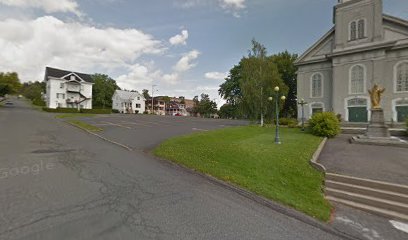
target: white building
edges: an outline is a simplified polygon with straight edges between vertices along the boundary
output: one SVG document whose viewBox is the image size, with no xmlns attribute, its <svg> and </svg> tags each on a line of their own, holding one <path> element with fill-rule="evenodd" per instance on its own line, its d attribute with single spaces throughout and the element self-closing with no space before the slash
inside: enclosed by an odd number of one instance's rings
<svg viewBox="0 0 408 240">
<path fill-rule="evenodd" d="M 142 114 L 145 110 L 145 98 L 138 92 L 137 91 L 133 92 L 120 90 L 116 90 L 112 98 L 112 109 L 115 110 L 119 111 L 121 113 L 137 113 Z"/>
<path fill-rule="evenodd" d="M 67 108 L 88 109 L 92 109 L 92 85 L 93 85 L 91 76 L 87 74 L 80 73 L 63 70 L 47 67 L 45 72 L 46 92 L 45 99 L 47 107 L 52 109 L 59 108 Z"/>
</svg>

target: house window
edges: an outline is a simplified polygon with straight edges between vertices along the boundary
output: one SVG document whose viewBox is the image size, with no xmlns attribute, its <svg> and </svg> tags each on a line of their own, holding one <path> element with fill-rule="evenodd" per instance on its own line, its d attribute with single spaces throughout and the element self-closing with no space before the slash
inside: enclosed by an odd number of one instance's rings
<svg viewBox="0 0 408 240">
<path fill-rule="evenodd" d="M 62 94 L 62 99 L 65 99 L 65 94 Z"/>
<path fill-rule="evenodd" d="M 359 65 L 356 65 L 351 68 L 350 80 L 349 85 L 350 83 L 350 93 L 353 94 L 358 94 L 363 93 L 365 92 L 364 87 L 365 70 L 363 66 Z"/>
<path fill-rule="evenodd" d="M 399 92 L 407 92 L 408 90 L 408 62 L 403 62 L 399 64 L 398 64 L 396 68 L 396 91 Z"/>
<path fill-rule="evenodd" d="M 64 88 L 64 83 L 60 83 L 60 88 Z"/>
<path fill-rule="evenodd" d="M 309 106 L 311 106 L 311 115 L 313 115 L 317 113 L 320 113 L 324 111 L 324 104 L 322 103 L 313 103 Z"/>
<path fill-rule="evenodd" d="M 75 76 L 73 75 L 71 75 L 70 78 L 71 81 L 75 80 Z"/>
<path fill-rule="evenodd" d="M 137 100 L 140 100 L 140 97 L 137 97 Z"/>
<path fill-rule="evenodd" d="M 358 22 L 358 38 L 361 39 L 365 37 L 365 20 L 361 19 Z"/>
<path fill-rule="evenodd" d="M 323 95 L 323 86 L 322 88 L 323 83 L 322 81 L 323 77 L 321 73 L 314 73 L 316 74 L 312 75 L 311 86 L 311 97 L 315 98 L 324 96 Z"/>
<path fill-rule="evenodd" d="M 136 104 L 136 108 L 141 108 L 141 104 Z"/>
</svg>

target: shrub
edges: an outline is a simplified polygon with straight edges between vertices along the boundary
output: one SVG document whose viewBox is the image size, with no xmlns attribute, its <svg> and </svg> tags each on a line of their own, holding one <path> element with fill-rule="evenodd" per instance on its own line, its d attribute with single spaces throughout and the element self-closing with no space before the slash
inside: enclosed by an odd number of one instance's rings
<svg viewBox="0 0 408 240">
<path fill-rule="evenodd" d="M 296 119 L 292 118 L 280 118 L 279 120 L 279 124 L 283 126 L 296 126 L 298 122 L 297 121 Z"/>
<path fill-rule="evenodd" d="M 116 109 L 112 109 L 112 113 L 120 113 L 120 111 Z"/>
<path fill-rule="evenodd" d="M 43 107 L 43 111 L 49 112 L 60 113 L 78 113 L 78 110 L 75 108 L 58 108 L 54 109 Z"/>
<path fill-rule="evenodd" d="M 342 120 L 342 115 L 341 114 L 337 114 L 336 116 L 339 122 L 343 121 Z"/>
<path fill-rule="evenodd" d="M 111 114 L 112 112 L 112 110 L 110 109 L 82 109 L 81 108 L 80 113 L 96 114 Z"/>
<path fill-rule="evenodd" d="M 406 120 L 407 134 L 408 132 L 408 117 Z"/>
<path fill-rule="evenodd" d="M 44 106 L 47 104 L 41 99 L 35 98 L 37 99 L 32 100 L 32 103 L 37 106 Z"/>
<path fill-rule="evenodd" d="M 321 113 L 315 113 L 309 121 L 309 127 L 313 135 L 332 138 L 333 137 L 334 137 L 340 133 L 340 123 L 338 119 L 334 113 L 330 112 L 325 112 Z"/>
</svg>

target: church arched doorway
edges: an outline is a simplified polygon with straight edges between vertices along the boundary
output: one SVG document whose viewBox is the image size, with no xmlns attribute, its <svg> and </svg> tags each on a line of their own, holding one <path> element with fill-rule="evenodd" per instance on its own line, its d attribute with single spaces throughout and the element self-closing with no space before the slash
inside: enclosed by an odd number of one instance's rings
<svg viewBox="0 0 408 240">
<path fill-rule="evenodd" d="M 363 98 L 354 98 L 347 100 L 348 122 L 368 122 L 368 103 L 367 99 Z"/>
</svg>

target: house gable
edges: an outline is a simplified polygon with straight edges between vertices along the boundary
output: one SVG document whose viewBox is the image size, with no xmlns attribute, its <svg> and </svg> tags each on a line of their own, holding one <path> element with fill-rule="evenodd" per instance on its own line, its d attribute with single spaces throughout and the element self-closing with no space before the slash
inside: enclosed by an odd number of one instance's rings
<svg viewBox="0 0 408 240">
<path fill-rule="evenodd" d="M 295 65 L 300 65 L 304 63 L 318 61 L 323 61 L 327 60 L 327 56 L 326 55 L 330 54 L 333 52 L 334 42 L 334 36 L 335 32 L 333 27 L 329 32 L 328 32 L 319 40 L 295 61 Z"/>
</svg>

